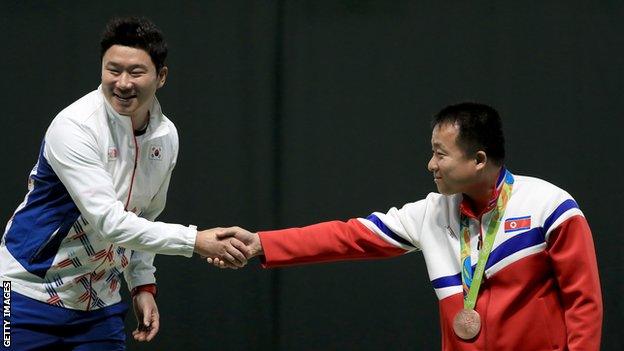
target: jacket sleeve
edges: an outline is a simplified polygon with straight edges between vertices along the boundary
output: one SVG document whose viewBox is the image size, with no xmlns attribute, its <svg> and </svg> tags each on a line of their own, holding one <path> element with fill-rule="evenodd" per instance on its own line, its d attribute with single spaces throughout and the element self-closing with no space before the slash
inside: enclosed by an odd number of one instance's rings
<svg viewBox="0 0 624 351">
<path fill-rule="evenodd" d="M 265 268 L 269 268 L 292 265 L 349 260 L 391 257 L 403 254 L 406 250 L 393 246 L 376 235 L 367 228 L 357 219 L 352 219 L 346 222 L 334 221 L 321 223 L 304 227 L 262 232 L 258 232 L 264 252 L 262 263 Z"/>
<path fill-rule="evenodd" d="M 66 118 L 56 119 L 49 129 L 45 137 L 44 155 L 72 198 L 82 215 L 99 235 L 105 240 L 133 250 L 172 255 L 192 256 L 197 231 L 193 226 L 187 227 L 181 225 L 150 221 L 124 209 L 124 204 L 117 199 L 112 180 L 98 152 L 96 137 L 80 125 Z"/>
<path fill-rule="evenodd" d="M 351 219 L 347 222 L 333 221 L 316 224 L 304 227 L 273 231 L 260 232 L 259 235 L 264 252 L 263 267 L 275 267 L 291 265 L 337 261 L 394 257 L 415 250 L 418 246 L 415 233 L 420 226 L 424 215 L 424 200 L 416 203 L 408 204 L 401 209 L 393 208 L 386 213 L 377 212 L 365 218 Z"/>
<path fill-rule="evenodd" d="M 555 228 L 550 235 L 547 249 L 551 258 L 560 290 L 560 295 L 564 310 L 569 350 L 600 350 L 603 310 L 599 277 L 592 235 L 585 217 L 581 215 L 576 215 L 567 219 Z"/>
<path fill-rule="evenodd" d="M 153 263 L 155 257 L 154 253 L 142 251 L 133 251 L 130 258 L 128 266 L 124 271 L 124 277 L 127 283 L 127 286 L 130 291 L 135 287 L 148 284 L 156 284 L 155 274 L 156 269 Z"/>
</svg>

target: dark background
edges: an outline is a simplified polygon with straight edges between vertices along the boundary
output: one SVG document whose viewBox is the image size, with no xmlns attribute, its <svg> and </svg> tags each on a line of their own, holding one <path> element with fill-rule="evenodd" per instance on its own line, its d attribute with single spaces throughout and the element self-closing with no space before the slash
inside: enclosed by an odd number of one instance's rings
<svg viewBox="0 0 624 351">
<path fill-rule="evenodd" d="M 605 313 L 602 349 L 623 350 L 624 298 L 622 243 L 622 100 L 624 93 L 624 4 L 620 1 L 566 1 L 531 4 L 500 5 L 498 1 L 197 1 L 113 1 L 0 1 L 1 139 L 2 158 L 0 216 L 9 217 L 26 192 L 26 180 L 49 122 L 59 111 L 100 84 L 99 34 L 112 15 L 140 14 L 151 18 L 163 31 L 170 46 L 168 83 L 158 94 L 166 114 L 177 124 L 181 139 L 181 152 L 162 220 L 205 227 L 238 225 L 254 230 L 303 225 L 330 219 L 348 219 L 420 199 L 435 188 L 425 167 L 430 154 L 430 116 L 447 104 L 469 99 L 493 104 L 504 117 L 509 167 L 515 173 L 539 176 L 569 191 L 578 201 L 593 229 L 603 289 Z M 157 256 L 161 332 L 150 345 L 129 341 L 129 350 L 432 350 L 440 348 L 437 301 L 419 253 L 391 260 L 341 263 L 263 271 L 256 261 L 242 271 L 221 271 L 192 258 Z M 128 316 L 128 330 L 134 327 L 134 317 Z"/>
</svg>

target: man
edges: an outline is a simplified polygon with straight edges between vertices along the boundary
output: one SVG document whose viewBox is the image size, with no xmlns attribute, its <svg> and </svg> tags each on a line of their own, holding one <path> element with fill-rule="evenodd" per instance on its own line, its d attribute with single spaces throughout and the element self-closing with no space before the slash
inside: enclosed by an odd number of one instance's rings
<svg viewBox="0 0 624 351">
<path fill-rule="evenodd" d="M 602 304 L 599 278 L 591 233 L 586 220 L 576 203 L 568 193 L 540 179 L 513 174 L 504 167 L 504 141 L 500 117 L 492 107 L 476 103 L 462 103 L 444 108 L 434 117 L 431 143 L 433 154 L 428 165 L 439 193 L 431 193 L 426 198 L 383 213 L 376 212 L 365 218 L 352 219 L 346 222 L 334 221 L 304 227 L 253 234 L 236 227 L 223 230 L 218 236 L 224 238 L 234 235 L 249 245 L 252 255 L 262 255 L 264 267 L 272 267 L 350 259 L 389 257 L 418 250 L 423 252 L 432 284 L 439 300 L 443 350 L 598 350 L 601 336 Z M 210 263 L 222 264 L 220 259 L 208 259 Z"/>
<path fill-rule="evenodd" d="M 146 19 L 125 18 L 110 20 L 101 40 L 101 86 L 61 111 L 52 122 L 42 144 L 37 163 L 30 174 L 27 195 L 8 223 L 0 247 L 0 277 L 11 285 L 11 348 L 17 350 L 121 350 L 125 348 L 124 316 L 127 310 L 119 295 L 120 277 L 122 271 L 131 292 L 138 325 L 132 336 L 138 341 L 150 341 L 159 330 L 159 316 L 154 297 L 156 293 L 153 260 L 156 253 L 191 257 L 195 251 L 201 255 L 219 257 L 232 266 L 243 266 L 246 262 L 247 249 L 239 240 L 220 242 L 215 239 L 215 230 L 198 231 L 194 226 L 153 222 L 165 206 L 166 195 L 178 152 L 178 135 L 174 125 L 162 112 L 154 93 L 165 84 L 168 70 L 165 64 L 167 48 L 160 31 Z"/>
</svg>

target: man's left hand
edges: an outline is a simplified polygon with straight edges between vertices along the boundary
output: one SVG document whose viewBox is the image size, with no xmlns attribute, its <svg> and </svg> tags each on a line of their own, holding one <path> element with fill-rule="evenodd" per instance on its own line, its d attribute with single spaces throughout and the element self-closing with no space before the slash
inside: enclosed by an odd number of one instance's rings
<svg viewBox="0 0 624 351">
<path fill-rule="evenodd" d="M 157 306 L 153 295 L 150 292 L 142 291 L 133 297 L 133 305 L 138 327 L 131 333 L 136 341 L 150 341 L 155 337 L 159 330 L 159 315 Z"/>
</svg>

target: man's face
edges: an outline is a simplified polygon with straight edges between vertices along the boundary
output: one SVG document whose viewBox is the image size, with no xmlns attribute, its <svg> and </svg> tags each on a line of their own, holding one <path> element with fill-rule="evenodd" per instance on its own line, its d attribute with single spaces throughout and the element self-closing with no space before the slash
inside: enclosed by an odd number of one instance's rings
<svg viewBox="0 0 624 351">
<path fill-rule="evenodd" d="M 443 123 L 435 126 L 432 133 L 431 141 L 433 154 L 428 164 L 428 170 L 432 172 L 438 191 L 442 194 L 448 195 L 460 193 L 467 193 L 475 183 L 477 178 L 477 163 L 475 158 L 467 157 L 462 149 L 457 143 L 457 139 L 459 132 L 459 127 L 452 123 Z"/>
<path fill-rule="evenodd" d="M 156 90 L 163 86 L 167 73 L 167 68 L 163 67 L 160 72 L 156 72 L 156 68 L 149 55 L 145 50 L 137 48 L 119 45 L 112 45 L 105 53 L 102 59 L 102 87 L 104 95 L 115 111 L 120 114 L 135 117 L 142 117 L 146 115 L 153 102 Z"/>
</svg>

